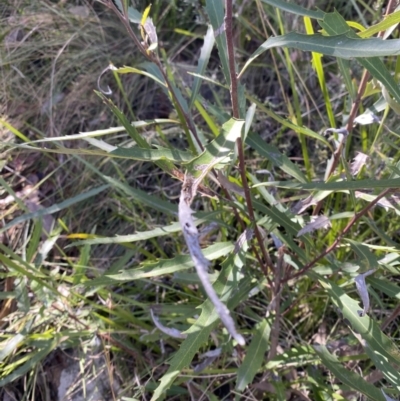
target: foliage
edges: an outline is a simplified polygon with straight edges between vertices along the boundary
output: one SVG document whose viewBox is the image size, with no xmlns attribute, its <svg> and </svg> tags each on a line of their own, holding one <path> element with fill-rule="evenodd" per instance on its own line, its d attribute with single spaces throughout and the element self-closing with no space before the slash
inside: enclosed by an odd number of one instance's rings
<svg viewBox="0 0 400 401">
<path fill-rule="evenodd" d="M 40 152 L 44 155 L 68 154 L 86 170 L 95 184 L 51 206 L 32 210 L 7 181 L 1 180 L 6 192 L 16 199 L 24 214 L 7 219 L 0 232 L 7 232 L 21 223 L 32 221 L 32 228 L 25 228 L 25 239 L 17 249 L 1 244 L 5 301 L 14 303 L 14 311 L 1 307 L 7 329 L 2 340 L 0 384 L 8 385 L 32 372 L 56 349 L 97 348 L 99 342 L 124 379 L 121 399 L 147 398 L 157 399 L 225 399 L 231 395 L 253 399 L 367 399 L 383 401 L 400 395 L 398 328 L 399 269 L 398 232 L 399 197 L 398 134 L 395 122 L 400 106 L 398 78 L 400 39 L 390 38 L 400 14 L 388 5 L 384 18 L 363 2 L 365 10 L 307 8 L 280 0 L 258 0 L 250 6 L 243 2 L 234 13 L 231 1 L 206 0 L 203 15 L 211 24 L 202 27 L 203 41 L 195 69 L 185 63 L 183 76 L 164 48 L 159 3 L 140 11 L 124 1 L 103 0 L 103 5 L 118 18 L 141 57 L 133 66 L 110 64 L 99 75 L 98 96 L 120 126 L 32 140 L 3 118 L 2 125 L 19 139 L 5 144 L 9 152 Z M 87 229 L 71 229 L 61 217 L 53 230 L 43 218 L 90 199 L 95 210 L 95 197 L 107 192 L 122 205 L 121 220 L 129 222 L 129 232 L 108 232 L 106 220 L 101 236 L 89 217 Z M 151 119 L 136 119 L 122 80 L 131 75 L 139 82 L 150 80 L 171 104 L 174 112 Z M 127 167 L 135 160 L 150 178 L 141 189 L 126 180 Z M 95 252 L 100 248 L 117 249 L 109 266 L 103 271 L 96 269 Z M 51 259 L 57 249 L 65 263 L 57 266 Z M 182 37 L 199 39 L 198 33 L 180 30 Z M 114 100 L 116 90 L 126 102 L 126 110 Z M 110 91 L 103 80 L 114 77 L 116 84 Z M 314 69 L 305 74 L 310 60 Z M 262 87 L 269 78 L 268 93 Z M 106 162 L 114 167 L 104 171 Z"/>
</svg>

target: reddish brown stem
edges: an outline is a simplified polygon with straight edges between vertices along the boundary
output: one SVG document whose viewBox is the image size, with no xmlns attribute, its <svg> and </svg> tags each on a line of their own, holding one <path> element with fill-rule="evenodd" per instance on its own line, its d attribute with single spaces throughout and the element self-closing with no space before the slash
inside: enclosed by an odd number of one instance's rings
<svg viewBox="0 0 400 401">
<path fill-rule="evenodd" d="M 230 80 L 230 90 L 232 106 L 233 117 L 239 119 L 240 115 L 238 96 L 238 83 L 236 71 L 233 38 L 233 28 L 232 17 L 233 13 L 232 4 L 232 0 L 226 0 L 225 5 L 225 19 L 224 17 L 225 26 L 228 57 Z M 272 262 L 265 246 L 264 241 L 255 219 L 250 190 L 247 180 L 246 173 L 246 169 L 243 146 L 242 139 L 238 138 L 236 142 L 239 159 L 239 166 L 249 217 L 251 222 L 254 226 L 254 232 L 265 262 L 260 265 L 266 277 L 268 277 L 268 267 L 274 272 L 274 268 Z"/>
<path fill-rule="evenodd" d="M 353 129 L 354 121 L 357 113 L 368 82 L 369 74 L 367 70 L 364 70 L 357 93 L 356 99 L 354 101 L 352 105 L 348 120 L 346 126 L 346 130 L 350 133 Z M 328 178 L 332 175 L 338 166 L 344 142 L 342 141 L 339 145 L 333 156 L 334 159 L 328 174 Z M 386 7 L 385 17 L 389 15 L 392 11 L 396 3 L 395 0 L 389 0 L 387 8 Z M 316 206 L 313 212 L 313 215 L 318 215 L 322 207 L 323 201 L 319 201 Z M 378 37 L 383 37 L 385 31 L 381 31 L 378 33 Z"/>
<path fill-rule="evenodd" d="M 394 190 L 392 188 L 388 188 L 380 194 L 362 210 L 354 215 L 343 231 L 342 231 L 333 243 L 314 259 L 303 267 L 302 269 L 290 277 L 283 280 L 283 283 L 301 276 L 314 266 L 319 261 L 335 249 L 339 244 L 342 239 L 350 230 L 355 223 L 357 221 L 376 205 L 379 201 L 381 199 Z"/>
</svg>

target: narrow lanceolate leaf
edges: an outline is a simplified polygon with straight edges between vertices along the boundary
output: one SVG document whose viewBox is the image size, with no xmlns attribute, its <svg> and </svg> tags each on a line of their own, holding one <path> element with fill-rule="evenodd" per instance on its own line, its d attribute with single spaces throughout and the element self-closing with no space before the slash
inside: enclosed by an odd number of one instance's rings
<svg viewBox="0 0 400 401">
<path fill-rule="evenodd" d="M 230 85 L 230 78 L 229 69 L 228 54 L 226 40 L 226 35 L 224 19 L 224 8 L 222 0 L 206 0 L 206 11 L 210 19 L 214 33 L 214 35 L 217 46 L 222 67 L 223 74 L 228 85 Z"/>
<path fill-rule="evenodd" d="M 400 51 L 399 40 L 390 40 L 390 41 L 377 38 L 368 39 L 372 49 L 365 48 L 365 45 L 359 44 L 362 46 L 362 51 L 367 50 L 368 54 L 357 56 L 354 52 L 354 57 L 358 58 L 358 62 L 375 78 L 382 83 L 385 88 L 392 94 L 397 102 L 400 103 L 400 90 L 395 79 L 393 77 L 382 61 L 377 57 L 385 55 L 378 52 L 384 50 L 382 47 L 376 48 L 376 45 L 380 46 L 378 41 L 382 41 L 381 46 L 387 46 L 386 51 L 394 45 L 396 50 L 396 41 L 397 41 L 397 50 Z M 342 16 L 337 11 L 324 15 L 324 19 L 318 22 L 325 31 L 334 38 L 345 34 L 349 39 L 357 41 L 359 37 L 348 25 Z M 346 43 L 341 43 L 339 47 L 347 46 Z M 375 41 L 374 45 L 371 41 Z"/>
<path fill-rule="evenodd" d="M 281 152 L 274 146 L 269 144 L 261 138 L 258 134 L 252 132 L 247 136 L 246 143 L 249 145 L 255 150 L 262 156 L 267 158 L 273 165 L 279 168 L 286 173 L 301 182 L 306 184 L 307 179 L 299 168 L 285 155 Z"/>
<path fill-rule="evenodd" d="M 85 239 L 81 241 L 72 243 L 68 246 L 84 245 L 88 244 L 92 245 L 103 244 L 121 244 L 134 242 L 171 234 L 172 233 L 179 232 L 181 229 L 179 223 L 172 223 L 174 224 L 167 225 L 163 227 L 158 227 L 147 231 L 139 232 L 134 234 L 122 235 L 118 235 L 114 237 L 96 237 L 89 239 Z M 78 233 L 79 234 L 71 234 L 67 236 L 67 238 L 74 239 L 87 238 L 86 234 L 83 235 Z M 216 218 L 216 215 L 220 212 L 215 212 L 211 214 L 208 214 L 207 218 Z M 194 224 L 196 225 L 200 224 L 206 220 L 202 219 L 196 219 Z"/>
<path fill-rule="evenodd" d="M 140 24 L 142 18 L 142 14 L 139 11 L 132 7 L 128 7 L 128 17 L 130 21 L 131 22 L 135 24 Z M 123 7 L 121 1 L 122 0 L 114 0 L 114 2 L 121 13 L 123 13 Z"/>
<path fill-rule="evenodd" d="M 165 82 L 162 78 L 162 76 L 159 76 L 154 73 L 147 72 L 133 67 L 124 66 L 116 69 L 115 70 L 116 73 L 121 74 L 134 73 L 136 74 L 145 76 L 152 79 L 157 83 L 162 86 L 162 87 L 167 88 L 167 86 Z"/>
<path fill-rule="evenodd" d="M 218 164 L 223 163 L 225 164 L 230 162 L 233 158 L 233 152 L 235 147 L 236 139 L 240 138 L 243 126 L 244 126 L 244 120 L 229 119 L 222 127 L 222 131 L 217 138 L 207 145 L 203 153 L 186 164 L 184 164 L 189 174 L 196 178 L 204 178 L 212 168 Z"/>
<path fill-rule="evenodd" d="M 370 270 L 375 269 L 378 265 L 378 259 L 372 251 L 364 244 L 350 239 L 346 239 L 346 242 L 348 242 L 358 258 L 357 260 L 357 264 L 360 265 L 363 270 Z"/>
<path fill-rule="evenodd" d="M 316 352 L 321 359 L 322 363 L 331 371 L 332 374 L 344 384 L 366 396 L 371 400 L 376 401 L 386 401 L 380 390 L 373 385 L 369 383 L 360 376 L 352 371 L 344 367 L 335 356 L 329 353 L 325 346 L 321 345 L 315 345 L 314 348 Z"/>
<path fill-rule="evenodd" d="M 396 178 L 392 179 L 387 179 L 377 180 L 373 179 L 350 181 L 320 182 L 315 182 L 303 184 L 302 183 L 285 181 L 267 182 L 258 184 L 257 186 L 270 186 L 282 188 L 300 189 L 307 190 L 334 191 L 354 190 L 363 189 L 377 189 L 398 188 L 400 185 L 400 178 Z"/>
<path fill-rule="evenodd" d="M 196 75 L 194 79 L 192 90 L 192 94 L 189 103 L 189 107 L 192 107 L 197 96 L 201 85 L 202 80 L 200 76 L 204 75 L 205 70 L 207 66 L 214 43 L 214 32 L 212 26 L 209 26 L 206 34 L 204 38 L 204 43 L 200 55 L 196 71 Z"/>
<path fill-rule="evenodd" d="M 239 391 L 243 391 L 253 380 L 258 371 L 265 360 L 265 353 L 269 347 L 269 339 L 271 328 L 270 322 L 265 318 L 261 323 L 258 324 L 254 331 L 254 335 L 242 364 L 238 370 L 236 388 Z"/>
<path fill-rule="evenodd" d="M 246 113 L 245 120 L 245 125 L 243 139 L 242 137 L 243 142 L 245 142 L 248 134 L 249 134 L 250 130 L 255 114 L 257 105 L 254 103 L 252 103 L 250 107 L 248 109 Z"/>
<path fill-rule="evenodd" d="M 360 39 L 353 38 L 345 34 L 334 36 L 324 36 L 320 34 L 308 35 L 292 32 L 285 35 L 270 38 L 259 47 L 247 61 L 239 75 L 240 77 L 250 64 L 260 55 L 269 49 L 277 47 L 286 47 L 298 49 L 346 59 L 389 56 L 400 54 L 400 39 L 385 40 L 378 38 Z"/>
<path fill-rule="evenodd" d="M 367 354 L 373 362 L 377 369 L 381 371 L 385 379 L 394 386 L 396 390 L 400 392 L 400 373 L 398 369 L 387 363 L 383 363 L 382 356 L 378 354 L 366 344 L 364 348 Z"/>
<path fill-rule="evenodd" d="M 383 20 L 378 23 L 359 33 L 358 35 L 363 38 L 367 38 L 374 35 L 379 32 L 381 31 L 385 31 L 393 26 L 398 24 L 400 21 L 400 11 L 397 11 L 393 13 L 384 18 Z"/>
<path fill-rule="evenodd" d="M 358 302 L 345 294 L 344 290 L 329 280 L 313 272 L 307 273 L 314 278 L 318 279 L 327 292 L 335 306 L 341 310 L 344 319 L 347 319 L 353 331 L 357 332 L 374 352 L 381 357 L 383 364 L 393 363 L 394 364 L 400 364 L 400 351 L 390 338 L 383 333 L 377 323 L 367 315 L 362 317 L 358 315 L 359 306 Z"/>
<path fill-rule="evenodd" d="M 388 280 L 381 278 L 376 278 L 374 277 L 369 279 L 369 281 L 373 287 L 374 288 L 381 291 L 390 297 L 400 300 L 400 286 Z"/>
<path fill-rule="evenodd" d="M 128 148 L 118 147 L 109 144 L 101 140 L 98 140 L 94 138 L 82 138 L 93 146 L 105 151 L 112 157 L 131 159 L 141 161 L 150 161 L 167 160 L 178 164 L 182 162 L 191 160 L 193 156 L 190 152 L 178 150 L 179 149 L 160 148 L 156 149 L 133 146 Z"/>
<path fill-rule="evenodd" d="M 156 262 L 148 263 L 136 268 L 123 270 L 119 273 L 113 274 L 107 274 L 101 277 L 95 278 L 84 284 L 87 285 L 99 285 L 110 284 L 110 282 L 117 281 L 123 282 L 136 280 L 153 277 L 157 277 L 169 274 L 173 274 L 180 271 L 187 270 L 195 266 L 190 256 L 191 255 L 179 255 L 171 259 L 162 259 Z M 234 247 L 232 243 L 228 242 L 223 242 L 219 243 L 216 243 L 202 250 L 205 257 L 210 261 L 225 256 L 232 251 Z"/>
<path fill-rule="evenodd" d="M 327 114 L 329 119 L 330 126 L 335 127 L 335 120 L 332 105 L 328 91 L 328 87 L 325 79 L 325 75 L 322 60 L 322 56 L 320 53 L 316 53 L 312 52 L 312 64 L 315 71 L 316 71 L 319 83 L 323 96 Z M 311 19 L 308 17 L 304 17 L 304 22 L 306 30 L 306 33 L 310 35 L 314 33 L 314 28 Z"/>
<path fill-rule="evenodd" d="M 139 189 L 133 188 L 127 184 L 121 182 L 112 177 L 100 174 L 101 178 L 108 183 L 112 187 L 121 191 L 125 194 L 133 197 L 136 201 L 149 207 L 153 209 L 169 215 L 177 215 L 177 206 L 171 202 L 161 199 L 154 195 L 149 194 L 146 192 Z"/>
<path fill-rule="evenodd" d="M 99 187 L 88 191 L 66 200 L 58 204 L 55 204 L 51 206 L 46 208 L 40 209 L 34 212 L 24 214 L 16 218 L 6 225 L 0 229 L 0 233 L 6 231 L 11 227 L 15 225 L 26 221 L 35 218 L 41 217 L 47 215 L 53 214 L 66 208 L 70 207 L 74 204 L 93 197 L 104 191 L 104 190 L 109 188 L 109 185 L 103 185 Z"/>
<path fill-rule="evenodd" d="M 131 138 L 142 148 L 150 148 L 150 146 L 147 142 L 145 138 L 139 133 L 134 125 L 132 125 L 125 115 L 118 108 L 113 102 L 104 95 L 100 94 L 100 96 L 109 107 L 113 113 L 124 127 Z M 170 174 L 174 171 L 175 167 L 171 161 L 167 160 L 159 160 L 154 162 L 163 170 Z"/>
<path fill-rule="evenodd" d="M 191 152 L 174 149 L 163 148 L 159 149 L 145 149 L 137 147 L 126 148 L 118 147 L 116 149 L 110 152 L 112 156 L 113 155 L 129 159 L 148 161 L 165 160 L 169 160 L 175 163 L 179 163 L 191 160 L 193 156 Z"/>
</svg>

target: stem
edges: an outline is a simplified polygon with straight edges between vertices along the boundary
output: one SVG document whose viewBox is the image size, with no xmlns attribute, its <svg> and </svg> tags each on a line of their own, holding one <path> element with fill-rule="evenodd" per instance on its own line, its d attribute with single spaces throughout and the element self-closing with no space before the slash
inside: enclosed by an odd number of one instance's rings
<svg viewBox="0 0 400 401">
<path fill-rule="evenodd" d="M 369 72 L 366 70 L 364 70 L 357 93 L 356 99 L 354 101 L 352 105 L 347 124 L 346 125 L 346 129 L 350 134 L 353 129 L 354 120 L 356 116 L 358 110 L 368 82 L 369 76 Z M 329 172 L 328 177 L 331 176 L 337 167 L 338 166 L 343 145 L 343 141 L 342 141 L 333 155 L 334 159 Z M 395 5 L 395 0 L 389 0 L 388 5 L 386 9 L 385 17 L 387 17 L 392 11 Z M 318 215 L 320 210 L 322 206 L 323 201 L 319 201 L 313 212 L 313 215 Z M 376 37 L 383 37 L 385 31 L 380 31 Z"/>
<path fill-rule="evenodd" d="M 169 90 L 173 98 L 176 105 L 184 117 L 186 122 L 187 127 L 192 133 L 196 141 L 201 149 L 204 150 L 204 148 L 198 136 L 196 128 L 189 116 L 184 111 L 180 103 L 179 102 L 173 87 L 170 82 L 163 68 L 160 60 L 156 54 L 151 52 L 148 52 L 136 35 L 133 31 L 129 21 L 129 18 L 125 12 L 121 13 L 113 2 L 114 1 L 110 0 L 106 5 L 112 9 L 118 16 L 121 21 L 125 27 L 129 35 L 144 57 L 151 62 L 155 63 L 158 67 L 163 76 Z"/>
<path fill-rule="evenodd" d="M 238 119 L 240 118 L 240 114 L 238 98 L 238 81 L 236 72 L 233 40 L 232 9 L 232 0 L 226 0 L 225 5 L 225 26 L 227 46 L 230 78 L 230 90 L 232 107 L 233 117 Z M 246 176 L 246 169 L 242 139 L 238 138 L 236 142 L 239 159 L 239 166 L 249 217 L 251 222 L 254 227 L 254 231 L 265 262 L 261 264 L 261 267 L 265 276 L 268 276 L 268 267 L 274 272 L 274 268 L 271 259 L 265 247 L 263 239 L 255 219 L 252 203 L 251 195 Z"/>
<path fill-rule="evenodd" d="M 290 277 L 283 280 L 283 284 L 288 281 L 299 277 L 313 267 L 316 263 L 322 259 L 336 248 L 339 244 L 342 239 L 350 230 L 355 223 L 370 210 L 384 197 L 394 190 L 393 188 L 387 188 L 363 209 L 360 212 L 356 213 L 344 229 L 339 235 L 334 242 L 319 255 L 313 260 L 307 264 L 299 271 Z"/>
<path fill-rule="evenodd" d="M 230 89 L 231 99 L 232 105 L 233 117 L 239 119 L 240 115 L 238 97 L 238 84 L 236 71 L 235 60 L 234 48 L 233 41 L 233 34 L 232 17 L 233 13 L 232 6 L 232 0 L 226 0 L 226 9 L 224 21 L 225 21 L 225 26 L 227 46 L 230 80 Z"/>
</svg>

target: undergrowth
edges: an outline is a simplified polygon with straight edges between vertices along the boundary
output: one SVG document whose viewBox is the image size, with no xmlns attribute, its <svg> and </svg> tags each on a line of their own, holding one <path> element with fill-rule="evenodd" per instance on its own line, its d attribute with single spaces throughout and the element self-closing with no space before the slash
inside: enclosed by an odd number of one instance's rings
<svg viewBox="0 0 400 401">
<path fill-rule="evenodd" d="M 400 15 L 393 2 L 309 2 L 307 7 L 279 0 L 180 2 L 157 2 L 146 8 L 123 1 L 104 0 L 100 2 L 54 3 L 49 1 L 8 3 L 0 10 L 5 27 L 1 32 L 2 131 L 1 274 L 2 279 L 0 374 L 3 400 L 159 399 L 390 400 L 400 396 L 398 332 L 399 296 L 398 194 L 399 181 L 397 116 L 400 102 L 397 26 Z"/>
</svg>

